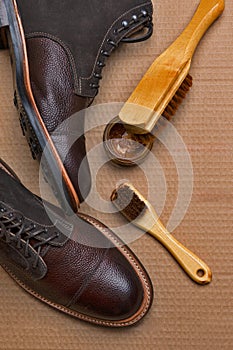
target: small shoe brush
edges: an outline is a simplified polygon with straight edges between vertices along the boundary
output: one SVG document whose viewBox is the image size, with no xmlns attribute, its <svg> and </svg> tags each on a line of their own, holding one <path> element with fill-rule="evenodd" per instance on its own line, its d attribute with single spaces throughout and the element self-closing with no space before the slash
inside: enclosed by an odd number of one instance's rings
<svg viewBox="0 0 233 350">
<path fill-rule="evenodd" d="M 116 190 L 114 190 L 111 196 L 111 200 L 113 203 L 126 219 L 136 226 L 152 235 L 155 238 L 168 250 L 192 280 L 199 284 L 207 284 L 211 282 L 212 276 L 210 268 L 199 258 L 193 253 L 185 247 L 172 236 L 163 225 L 159 219 L 152 205 L 130 184 L 124 183 L 119 186 Z"/>
</svg>

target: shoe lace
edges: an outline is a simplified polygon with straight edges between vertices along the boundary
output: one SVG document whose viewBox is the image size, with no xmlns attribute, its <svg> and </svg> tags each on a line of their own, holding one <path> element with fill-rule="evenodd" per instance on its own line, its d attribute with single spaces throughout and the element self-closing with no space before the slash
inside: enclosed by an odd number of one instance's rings
<svg viewBox="0 0 233 350">
<path fill-rule="evenodd" d="M 22 239 L 26 243 L 23 253 L 26 258 L 30 258 L 29 251 L 30 245 L 36 252 L 36 257 L 32 267 L 35 268 L 38 266 L 39 258 L 44 256 L 48 250 L 42 251 L 43 247 L 48 246 L 53 240 L 59 236 L 59 233 L 55 233 L 42 241 L 37 242 L 32 245 L 32 240 L 37 240 L 38 236 L 44 233 L 48 233 L 46 228 L 37 228 L 36 224 L 32 223 L 31 224 L 27 224 L 25 219 L 21 213 L 17 211 L 9 210 L 5 208 L 0 208 L 0 239 L 5 238 L 6 243 L 9 244 L 13 242 L 17 242 L 16 249 L 22 249 Z"/>
<path fill-rule="evenodd" d="M 153 31 L 153 25 L 151 17 L 146 10 L 141 10 L 140 15 L 133 15 L 131 21 L 123 20 L 120 28 L 114 30 L 114 34 L 116 37 L 121 33 L 126 30 L 127 30 L 133 25 L 143 19 L 142 28 L 140 26 L 139 31 L 145 28 L 149 30 L 142 36 L 133 38 L 129 37 L 124 37 L 120 42 L 127 43 L 132 43 L 141 42 L 146 40 L 152 35 Z M 108 38 L 107 43 L 109 46 L 109 50 L 103 48 L 100 52 L 100 56 L 96 66 L 97 70 L 95 71 L 93 76 L 97 81 L 90 83 L 90 87 L 98 92 L 99 86 L 99 82 L 102 78 L 101 72 L 105 65 L 105 61 L 111 54 L 114 49 L 118 47 L 118 43 L 112 38 Z"/>
</svg>

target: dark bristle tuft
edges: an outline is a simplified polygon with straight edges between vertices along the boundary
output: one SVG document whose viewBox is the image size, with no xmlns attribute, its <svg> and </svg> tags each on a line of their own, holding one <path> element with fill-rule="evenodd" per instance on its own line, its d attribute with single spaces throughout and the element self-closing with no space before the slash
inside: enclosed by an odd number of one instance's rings
<svg viewBox="0 0 233 350">
<path fill-rule="evenodd" d="M 191 75 L 188 74 L 187 76 L 174 96 L 168 105 L 163 114 L 164 117 L 169 120 L 174 116 L 176 112 L 183 100 L 186 96 L 192 86 L 192 79 Z"/>
<path fill-rule="evenodd" d="M 129 186 L 125 184 L 126 185 L 121 185 L 118 189 L 114 191 L 111 197 L 111 200 L 114 204 L 120 211 L 128 220 L 133 221 L 142 213 L 146 206 L 146 205 L 138 196 Z"/>
</svg>

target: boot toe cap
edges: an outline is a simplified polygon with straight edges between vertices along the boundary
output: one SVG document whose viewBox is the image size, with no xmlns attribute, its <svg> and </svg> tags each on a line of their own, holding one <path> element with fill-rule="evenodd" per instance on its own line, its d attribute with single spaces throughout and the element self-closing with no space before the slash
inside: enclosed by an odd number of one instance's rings
<svg viewBox="0 0 233 350">
<path fill-rule="evenodd" d="M 73 301 L 71 308 L 84 314 L 90 317 L 94 317 L 100 320 L 112 322 L 133 322 L 138 318 L 140 319 L 148 310 L 152 298 L 150 288 L 145 288 L 145 284 L 141 280 L 133 268 L 116 249 L 111 249 L 109 254 L 101 263 L 99 267 L 88 282 L 82 289 Z"/>
</svg>

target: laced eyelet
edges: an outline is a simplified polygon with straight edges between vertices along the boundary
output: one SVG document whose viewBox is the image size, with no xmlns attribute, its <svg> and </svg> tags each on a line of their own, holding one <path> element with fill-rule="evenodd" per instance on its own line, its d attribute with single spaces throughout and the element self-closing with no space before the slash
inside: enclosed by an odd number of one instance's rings
<svg viewBox="0 0 233 350">
<path fill-rule="evenodd" d="M 106 51 L 105 51 L 102 49 L 100 53 L 105 56 L 108 57 L 111 55 Z"/>
<path fill-rule="evenodd" d="M 27 222 L 20 212 L 14 210 L 10 213 L 9 209 L 0 208 L 0 235 L 1 239 L 4 238 L 5 242 L 13 247 L 18 250 L 27 258 L 31 257 L 29 250 L 33 247 L 34 251 L 38 247 L 36 259 L 31 268 L 36 269 L 38 266 L 39 260 L 42 256 L 41 254 L 45 255 L 48 250 L 47 248 L 42 252 L 43 247 L 50 245 L 55 237 L 51 235 L 47 235 L 46 239 L 42 239 L 41 235 L 48 232 L 47 227 L 41 227 L 36 230 L 37 226 L 34 222 L 27 223 Z M 6 221 L 2 212 L 6 212 L 7 219 L 6 217 Z M 32 245 L 31 239 L 34 243 L 37 239 L 38 243 Z M 59 232 L 56 232 L 56 237 L 59 237 Z M 25 244 L 25 250 L 23 248 Z"/>
<path fill-rule="evenodd" d="M 111 39 L 107 39 L 107 42 L 111 45 L 115 47 L 119 46 L 116 44 L 118 43 L 116 43 L 112 40 Z"/>
<path fill-rule="evenodd" d="M 99 87 L 99 85 L 92 83 L 91 82 L 90 87 L 93 89 L 98 89 Z"/>
<path fill-rule="evenodd" d="M 118 47 L 119 42 L 134 43 L 146 40 L 152 35 L 153 31 L 153 26 L 151 22 L 151 17 L 147 11 L 144 9 L 137 14 L 132 15 L 131 19 L 123 19 L 121 23 L 121 27 L 113 29 L 113 34 L 118 38 L 107 38 L 106 42 L 113 47 L 109 49 L 105 47 L 100 51 L 100 55 L 107 57 L 109 57 L 111 53 L 114 48 Z M 105 59 L 100 56 L 97 62 L 96 66 L 100 68 L 98 71 L 93 74 L 94 78 L 98 79 L 102 79 L 101 72 L 102 68 L 105 67 Z M 99 90 L 99 85 L 95 83 L 90 83 L 89 85 L 91 89 Z M 136 34 L 134 32 L 142 32 L 142 36 L 135 36 L 131 37 L 131 34 Z M 128 30 L 131 26 L 135 26 L 134 31 L 132 27 L 132 33 Z M 143 30 L 144 26 L 147 29 L 146 34 Z M 135 25 L 138 21 L 139 25 Z M 125 32 L 125 36 L 121 34 Z M 140 22 L 142 22 L 140 27 Z M 112 33 L 111 36 L 112 37 Z"/>
<path fill-rule="evenodd" d="M 105 67 L 105 64 L 103 62 L 99 61 L 97 62 L 97 66 L 101 68 Z"/>
<path fill-rule="evenodd" d="M 102 79 L 102 75 L 97 73 L 94 73 L 94 77 L 100 80 Z"/>
</svg>

